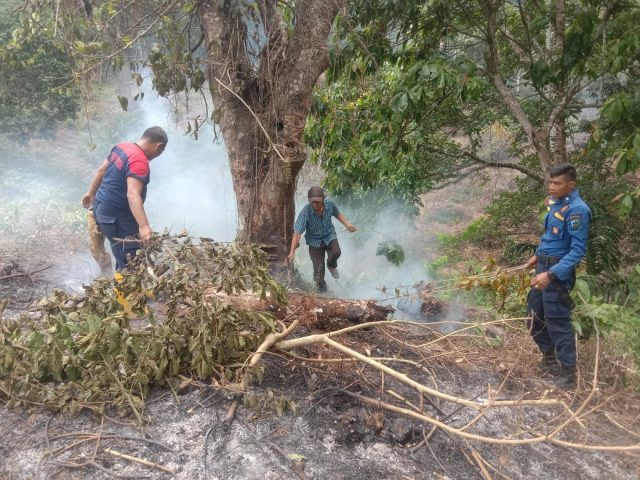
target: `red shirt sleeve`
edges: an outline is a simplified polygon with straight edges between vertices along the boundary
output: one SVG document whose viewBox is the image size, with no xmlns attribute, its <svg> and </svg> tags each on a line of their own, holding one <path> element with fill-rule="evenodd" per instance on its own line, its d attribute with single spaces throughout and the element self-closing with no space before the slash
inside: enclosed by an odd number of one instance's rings
<svg viewBox="0 0 640 480">
<path fill-rule="evenodd" d="M 149 162 L 142 152 L 134 154 L 129 157 L 129 171 L 127 176 L 132 175 L 140 177 L 145 177 L 149 175 L 150 171 Z"/>
</svg>

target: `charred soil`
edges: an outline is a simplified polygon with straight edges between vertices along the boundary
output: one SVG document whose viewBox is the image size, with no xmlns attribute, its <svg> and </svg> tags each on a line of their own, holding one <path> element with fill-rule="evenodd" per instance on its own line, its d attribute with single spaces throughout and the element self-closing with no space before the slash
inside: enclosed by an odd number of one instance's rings
<svg viewBox="0 0 640 480">
<path fill-rule="evenodd" d="M 0 477 L 14 479 L 49 478 L 54 479 L 85 478 L 276 479 L 305 478 L 325 479 L 532 478 L 637 478 L 640 473 L 638 451 L 598 451 L 585 448 L 570 448 L 539 441 L 515 445 L 474 441 L 383 407 L 363 403 L 355 394 L 421 412 L 463 432 L 499 439 L 525 439 L 547 434 L 567 418 L 561 410 L 534 407 L 469 409 L 451 402 L 419 395 L 405 384 L 333 350 L 321 343 L 297 348 L 293 357 L 280 352 L 267 352 L 261 360 L 265 367 L 261 383 L 249 387 L 232 423 L 224 422 L 234 393 L 207 382 L 186 379 L 179 388 L 155 388 L 146 401 L 143 427 L 108 410 L 104 416 L 85 409 L 75 415 L 50 412 L 40 409 L 3 409 L 0 413 L 1 456 Z M 445 335 L 419 326 L 362 329 L 339 338 L 343 345 L 371 358 L 382 358 L 400 372 L 435 390 L 452 396 L 487 403 L 504 399 L 560 399 L 579 415 L 556 435 L 558 439 L 580 445 L 637 445 L 640 403 L 637 392 L 592 382 L 592 365 L 583 359 L 579 389 L 575 392 L 556 391 L 536 369 L 537 354 L 517 322 L 506 322 L 496 331 L 480 327 Z M 65 270 L 55 255 L 32 255 L 27 262 L 11 262 L 3 255 L 3 275 L 23 274 L 0 281 L 1 295 L 8 298 L 15 315 L 54 286 L 64 286 L 66 280 L 54 272 Z M 304 325 L 295 330 L 295 338 L 321 332 Z M 33 275 L 26 274 L 49 264 L 53 267 Z"/>
</svg>

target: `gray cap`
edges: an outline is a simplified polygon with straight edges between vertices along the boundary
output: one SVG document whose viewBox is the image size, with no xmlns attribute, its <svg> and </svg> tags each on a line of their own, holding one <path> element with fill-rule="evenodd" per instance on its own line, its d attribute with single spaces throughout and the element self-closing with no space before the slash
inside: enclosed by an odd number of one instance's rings
<svg viewBox="0 0 640 480">
<path fill-rule="evenodd" d="M 308 194 L 308 198 L 309 202 L 318 201 L 323 201 L 324 199 L 324 192 L 322 188 L 318 186 L 314 186 L 309 189 Z"/>
</svg>

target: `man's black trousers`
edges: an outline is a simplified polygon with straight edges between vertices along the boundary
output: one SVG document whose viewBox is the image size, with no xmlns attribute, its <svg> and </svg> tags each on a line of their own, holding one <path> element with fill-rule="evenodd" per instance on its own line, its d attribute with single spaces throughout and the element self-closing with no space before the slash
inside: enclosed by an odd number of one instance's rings
<svg viewBox="0 0 640 480">
<path fill-rule="evenodd" d="M 337 261 L 341 254 L 341 250 L 337 239 L 335 239 L 330 242 L 328 246 L 322 243 L 320 247 L 309 246 L 309 254 L 312 261 L 314 274 L 313 275 L 314 281 L 319 291 L 323 292 L 327 290 L 325 279 L 325 252 L 326 254 L 326 265 L 330 268 L 337 268 Z"/>
</svg>

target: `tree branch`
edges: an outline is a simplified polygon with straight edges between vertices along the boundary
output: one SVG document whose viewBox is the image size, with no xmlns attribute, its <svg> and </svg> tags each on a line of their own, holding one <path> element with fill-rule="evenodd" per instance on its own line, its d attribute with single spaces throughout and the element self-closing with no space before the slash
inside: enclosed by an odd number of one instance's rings
<svg viewBox="0 0 640 480">
<path fill-rule="evenodd" d="M 515 52 L 518 56 L 521 62 L 531 65 L 533 62 L 532 52 L 525 49 L 525 47 L 518 42 L 507 28 L 500 29 L 500 31 L 504 36 L 512 47 Z"/>
<path fill-rule="evenodd" d="M 563 96 L 561 100 L 553 109 L 550 114 L 544 127 L 541 132 L 543 136 L 548 136 L 553 126 L 556 122 L 558 118 L 565 110 L 568 104 L 573 98 L 578 91 L 582 88 L 580 80 L 578 80 L 576 84 L 569 88 Z"/>
<path fill-rule="evenodd" d="M 592 39 L 594 43 L 600 38 L 606 26 L 606 24 L 610 19 L 619 3 L 619 0 L 610 0 L 607 4 L 600 20 L 594 32 Z"/>
<path fill-rule="evenodd" d="M 452 185 L 458 184 L 466 178 L 473 174 L 485 169 L 489 167 L 489 165 L 480 164 L 482 165 L 475 165 L 469 168 L 465 171 L 461 173 L 456 177 L 440 184 L 430 189 L 430 191 L 440 190 Z"/>
<path fill-rule="evenodd" d="M 544 181 L 543 177 L 521 165 L 516 163 L 510 162 L 499 162 L 486 160 L 481 158 L 475 154 L 468 151 L 464 151 L 463 155 L 475 162 L 490 167 L 507 168 L 516 170 L 539 182 L 539 183 L 543 183 Z"/>
<path fill-rule="evenodd" d="M 327 39 L 330 33 L 333 21 L 338 13 L 345 6 L 345 0 L 303 0 L 296 10 L 296 23 L 294 32 L 289 43 L 286 66 L 279 84 L 280 89 L 285 89 L 288 94 L 279 98 L 288 98 L 293 106 L 297 108 L 296 103 L 301 102 L 305 103 L 310 102 L 308 93 L 313 89 L 321 73 L 328 68 L 329 63 Z M 318 61 L 318 57 L 322 57 L 322 61 Z"/>
<path fill-rule="evenodd" d="M 487 22 L 486 39 L 488 46 L 486 54 L 487 72 L 497 91 L 509 110 L 521 126 L 532 144 L 536 145 L 536 131 L 529 118 L 520 105 L 516 97 L 510 92 L 500 74 L 499 69 L 499 57 L 496 40 L 497 24 L 497 20 L 496 16 L 497 8 L 491 0 L 479 0 L 480 5 Z"/>
</svg>

